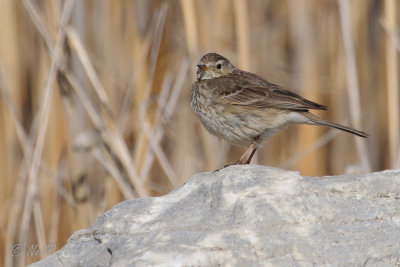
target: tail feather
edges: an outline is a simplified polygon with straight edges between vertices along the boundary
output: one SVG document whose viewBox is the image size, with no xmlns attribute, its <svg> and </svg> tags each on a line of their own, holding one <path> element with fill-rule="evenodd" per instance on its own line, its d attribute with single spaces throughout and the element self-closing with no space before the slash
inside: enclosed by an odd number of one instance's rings
<svg viewBox="0 0 400 267">
<path fill-rule="evenodd" d="M 349 127 L 334 123 L 326 121 L 318 121 L 317 124 L 318 124 L 331 127 L 344 131 L 354 134 L 361 137 L 367 138 L 368 136 L 368 134 L 362 131 L 357 130 Z"/>
<path fill-rule="evenodd" d="M 305 116 L 306 117 L 311 120 L 311 124 L 321 125 L 331 127 L 350 133 L 354 134 L 361 137 L 366 138 L 368 137 L 368 134 L 362 131 L 357 130 L 346 126 L 331 122 L 327 121 L 326 121 L 311 113 L 306 113 Z"/>
</svg>

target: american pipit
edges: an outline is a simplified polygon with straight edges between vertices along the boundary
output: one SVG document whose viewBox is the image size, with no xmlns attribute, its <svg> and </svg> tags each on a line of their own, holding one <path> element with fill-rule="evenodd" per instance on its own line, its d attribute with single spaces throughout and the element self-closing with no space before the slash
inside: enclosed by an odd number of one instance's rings
<svg viewBox="0 0 400 267">
<path fill-rule="evenodd" d="M 214 135 L 227 141 L 232 144 L 242 146 L 248 146 L 247 150 L 235 164 L 249 164 L 256 150 L 265 142 L 284 128 L 290 125 L 297 124 L 321 125 L 335 128 L 363 137 L 367 137 L 366 133 L 341 125 L 324 120 L 308 111 L 311 109 L 324 110 L 328 108 L 311 101 L 268 81 L 257 75 L 235 68 L 228 59 L 215 53 L 210 53 L 203 56 L 198 64 L 197 79 L 192 86 L 191 95 L 191 106 L 207 131 Z"/>
</svg>

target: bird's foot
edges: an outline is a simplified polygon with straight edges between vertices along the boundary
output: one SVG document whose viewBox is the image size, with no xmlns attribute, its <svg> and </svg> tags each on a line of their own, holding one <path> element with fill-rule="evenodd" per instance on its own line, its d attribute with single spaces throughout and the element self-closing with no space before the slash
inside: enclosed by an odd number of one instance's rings
<svg viewBox="0 0 400 267">
<path fill-rule="evenodd" d="M 240 165 L 249 164 L 249 162 L 245 161 L 247 162 L 241 162 L 243 161 L 239 160 L 235 162 L 234 163 L 225 165 L 221 168 L 217 169 L 214 171 L 212 172 L 216 172 L 221 170 L 230 166 L 236 165 Z"/>
</svg>

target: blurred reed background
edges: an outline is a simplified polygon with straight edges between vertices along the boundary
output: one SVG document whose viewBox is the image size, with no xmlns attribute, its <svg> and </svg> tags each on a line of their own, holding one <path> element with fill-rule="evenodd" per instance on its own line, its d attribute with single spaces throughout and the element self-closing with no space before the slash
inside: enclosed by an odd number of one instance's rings
<svg viewBox="0 0 400 267">
<path fill-rule="evenodd" d="M 0 0 L 0 173 L 1 177 L 0 198 L 0 260 L 6 266 L 21 265 L 38 260 L 54 248 L 60 249 L 74 231 L 90 225 L 96 217 L 120 201 L 139 197 L 164 195 L 198 172 L 213 170 L 235 161 L 244 150 L 219 141 L 204 130 L 190 108 L 190 87 L 195 78 L 196 63 L 206 52 L 217 52 L 227 57 L 238 67 L 251 71 L 317 102 L 329 106 L 329 111 L 318 114 L 325 118 L 368 132 L 371 136 L 365 140 L 336 130 L 311 126 L 293 126 L 273 138 L 257 155 L 253 163 L 299 171 L 305 175 L 331 175 L 347 173 L 361 173 L 399 167 L 399 18 L 400 4 L 395 0 L 250 0 L 161 1 L 133 0 L 118 1 L 104 0 L 53 0 Z M 14 244 L 25 246 L 20 254 Z"/>
</svg>

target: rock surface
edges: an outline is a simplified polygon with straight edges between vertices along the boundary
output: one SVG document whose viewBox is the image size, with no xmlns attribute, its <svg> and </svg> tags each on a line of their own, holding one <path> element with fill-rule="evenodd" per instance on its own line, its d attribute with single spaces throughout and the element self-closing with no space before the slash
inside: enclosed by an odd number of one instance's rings
<svg viewBox="0 0 400 267">
<path fill-rule="evenodd" d="M 180 187 L 166 196 L 131 200 L 120 203 L 100 217 L 89 228 L 75 232 L 63 248 L 31 266 L 147 266 L 152 265 L 195 266 L 259 266 L 263 265 L 288 266 L 334 265 L 339 266 L 400 266 L 400 169 L 369 174 L 325 177 L 303 177 L 299 173 L 261 166 L 249 165 L 245 166 L 233 166 L 214 172 L 197 174 Z"/>
</svg>

